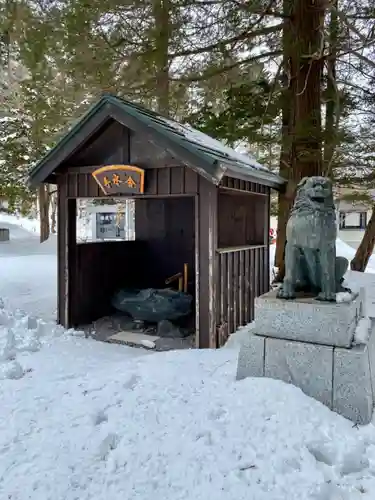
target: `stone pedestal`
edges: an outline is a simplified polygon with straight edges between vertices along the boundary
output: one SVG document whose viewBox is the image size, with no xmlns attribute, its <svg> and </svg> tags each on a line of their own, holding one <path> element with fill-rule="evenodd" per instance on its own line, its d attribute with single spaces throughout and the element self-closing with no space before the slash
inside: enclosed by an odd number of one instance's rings
<svg viewBox="0 0 375 500">
<path fill-rule="evenodd" d="M 267 336 L 284 339 L 303 341 L 309 343 L 328 345 L 342 347 L 350 347 L 358 320 L 362 315 L 362 309 L 363 297 L 359 296 L 350 303 L 337 303 L 321 302 L 311 298 L 300 298 L 290 301 L 277 299 L 275 289 L 255 299 L 255 319 L 260 319 L 257 323 L 257 334 Z"/>
<path fill-rule="evenodd" d="M 363 293 L 351 303 L 331 304 L 317 302 L 311 299 L 299 299 L 292 301 L 284 301 L 276 298 L 274 291 L 256 299 L 256 318 L 250 329 L 249 336 L 240 349 L 237 371 L 237 380 L 250 376 L 275 378 L 297 386 L 308 395 L 320 401 L 331 409 L 358 424 L 366 424 L 370 422 L 374 406 L 375 374 L 375 344 L 374 321 L 366 344 L 357 345 L 353 343 L 355 330 L 362 313 Z"/>
</svg>

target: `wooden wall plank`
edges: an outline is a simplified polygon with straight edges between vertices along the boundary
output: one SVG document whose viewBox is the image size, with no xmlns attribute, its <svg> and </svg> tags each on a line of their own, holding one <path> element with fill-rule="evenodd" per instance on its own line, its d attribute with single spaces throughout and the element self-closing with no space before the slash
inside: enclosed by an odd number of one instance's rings
<svg viewBox="0 0 375 500">
<path fill-rule="evenodd" d="M 255 182 L 252 182 L 234 177 L 228 176 L 224 176 L 220 183 L 220 187 L 234 189 L 242 191 L 245 191 L 249 193 L 265 194 L 269 194 L 270 188 L 266 186 L 259 184 Z"/>
<path fill-rule="evenodd" d="M 219 268 L 219 279 L 221 284 L 220 287 L 220 324 L 228 326 L 228 316 L 227 312 L 228 304 L 228 286 L 227 263 L 227 254 L 219 254 L 220 265 Z"/>
<path fill-rule="evenodd" d="M 238 276 L 239 282 L 238 287 L 239 301 L 238 305 L 239 313 L 238 322 L 240 326 L 246 325 L 245 314 L 245 288 L 244 284 L 245 278 L 245 265 L 244 267 L 245 262 L 244 255 L 246 251 L 239 251 L 238 268 Z"/>
<path fill-rule="evenodd" d="M 239 313 L 239 302 L 240 304 L 239 297 L 239 252 L 234 252 L 233 255 L 233 313 L 233 329 L 235 332 L 240 325 L 239 318 L 240 314 Z"/>
<path fill-rule="evenodd" d="M 175 168 L 171 168 L 171 188 L 170 192 L 173 194 L 181 194 L 185 192 L 185 178 L 184 167 L 173 167 Z"/>
<path fill-rule="evenodd" d="M 170 194 L 171 192 L 171 169 L 169 168 L 164 168 L 160 169 L 157 169 L 157 194 L 159 195 Z"/>
<path fill-rule="evenodd" d="M 257 249 L 255 249 L 254 252 L 254 298 L 259 296 L 259 253 Z"/>
<path fill-rule="evenodd" d="M 250 296 L 250 321 L 253 321 L 254 317 L 254 310 L 255 288 L 255 268 L 254 270 L 255 263 L 255 259 L 254 250 L 250 252 L 249 261 L 250 283 L 250 290 L 249 288 Z"/>
<path fill-rule="evenodd" d="M 78 190 L 77 188 L 78 194 L 78 198 L 85 198 L 89 197 L 89 185 L 90 177 L 92 177 L 88 174 L 78 174 L 78 180 L 77 178 L 78 186 Z"/>
<path fill-rule="evenodd" d="M 234 314 L 233 293 L 233 253 L 231 252 L 226 254 L 227 260 L 227 292 L 228 296 L 227 307 L 228 329 L 229 333 L 234 333 L 234 317 L 233 312 Z"/>
<path fill-rule="evenodd" d="M 69 174 L 67 177 L 67 196 L 75 198 L 78 197 L 78 174 L 76 173 L 72 173 L 74 174 Z"/>
<path fill-rule="evenodd" d="M 234 179 L 232 177 L 228 177 L 227 180 L 226 185 L 227 183 L 227 187 L 232 188 L 234 188 Z"/>
<path fill-rule="evenodd" d="M 88 175 L 89 179 L 88 180 L 88 186 L 89 184 L 88 191 L 88 196 L 91 197 L 95 198 L 103 195 L 103 194 L 100 187 L 99 186 L 92 175 Z"/>
<path fill-rule="evenodd" d="M 246 324 L 251 321 L 251 277 L 250 258 L 251 252 L 249 251 L 245 251 L 244 260 L 244 323 Z"/>
<path fill-rule="evenodd" d="M 219 248 L 233 247 L 247 245 L 260 245 L 264 244 L 265 232 L 265 213 L 268 213 L 266 203 L 268 198 L 261 196 L 255 196 L 248 194 L 231 194 L 220 190 L 218 198 L 218 241 Z"/>
<path fill-rule="evenodd" d="M 158 192 L 158 169 L 149 169 L 145 174 L 145 194 L 152 195 L 156 195 Z"/>
<path fill-rule="evenodd" d="M 188 194 L 197 194 L 198 192 L 198 181 L 199 177 L 198 174 L 191 169 L 187 167 L 186 166 L 184 170 L 185 174 L 185 181 L 184 179 L 185 193 Z"/>
<path fill-rule="evenodd" d="M 265 259 L 268 254 L 267 246 L 258 246 L 256 247 L 218 250 L 218 270 L 217 307 L 219 311 L 217 314 L 218 327 L 227 324 L 227 329 L 229 334 L 234 333 L 239 327 L 247 324 L 254 320 L 254 299 L 258 296 L 266 291 L 265 286 L 264 272 L 265 266 Z"/>
</svg>

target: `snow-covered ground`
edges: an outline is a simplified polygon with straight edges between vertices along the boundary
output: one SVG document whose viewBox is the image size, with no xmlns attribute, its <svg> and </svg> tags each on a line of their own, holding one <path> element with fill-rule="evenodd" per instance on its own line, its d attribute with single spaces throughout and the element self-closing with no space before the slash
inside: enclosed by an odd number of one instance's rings
<svg viewBox="0 0 375 500">
<path fill-rule="evenodd" d="M 49 240 L 42 244 L 39 243 L 39 230 L 36 222 L 26 219 L 12 217 L 4 214 L 0 214 L 1 227 L 8 227 L 10 231 L 10 241 L 0 243 L 0 295 L 11 310 L 20 309 L 32 315 L 51 321 L 56 320 L 57 268 L 57 259 L 56 255 L 57 245 L 56 237 L 52 235 Z"/>
<path fill-rule="evenodd" d="M 357 428 L 293 386 L 269 379 L 251 379 L 235 382 L 237 347 L 230 347 L 215 351 L 185 351 L 150 354 L 146 351 L 102 343 L 81 337 L 78 332 L 67 332 L 53 324 L 56 295 L 56 253 L 54 240 L 41 245 L 27 227 L 19 227 L 21 221 L 7 220 L 12 226 L 12 242 L 0 245 L 0 295 L 7 299 L 0 309 L 0 500 L 198 500 L 202 499 L 229 500 L 369 500 L 375 498 L 375 429 L 373 425 Z M 355 288 L 366 285 L 369 303 L 375 302 L 375 275 L 348 272 L 348 282 Z"/>
<path fill-rule="evenodd" d="M 236 350 L 159 353 L 136 358 L 128 356 L 129 349 L 65 335 L 52 339 L 48 337 L 39 352 L 16 354 L 25 372 L 21 379 L 1 381 L 0 444 L 0 498 L 16 500 L 108 500 L 139 499 L 146 500 L 205 499 L 230 500 L 373 499 L 375 491 L 375 430 L 372 425 L 358 429 L 291 385 L 267 379 L 249 379 L 235 383 Z M 29 342 L 25 343 L 35 349 L 35 341 Z"/>
</svg>

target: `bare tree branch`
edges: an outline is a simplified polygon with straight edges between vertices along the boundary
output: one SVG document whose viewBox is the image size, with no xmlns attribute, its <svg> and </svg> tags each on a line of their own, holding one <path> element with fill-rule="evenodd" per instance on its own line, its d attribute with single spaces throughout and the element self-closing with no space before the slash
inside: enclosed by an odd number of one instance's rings
<svg viewBox="0 0 375 500">
<path fill-rule="evenodd" d="M 358 47 L 355 49 L 356 53 L 353 51 L 349 51 L 346 53 L 352 53 L 359 57 L 358 51 L 369 47 L 375 43 L 374 25 L 372 25 L 370 30 L 367 36 L 363 35 L 354 25 L 354 24 L 350 22 L 345 14 L 337 9 L 335 9 L 338 17 L 343 21 L 350 31 L 351 31 L 362 41 L 363 45 L 362 47 Z"/>
<path fill-rule="evenodd" d="M 359 59 L 371 66 L 373 68 L 375 68 L 375 62 L 368 58 L 362 54 L 356 51 L 350 52 Z"/>
</svg>

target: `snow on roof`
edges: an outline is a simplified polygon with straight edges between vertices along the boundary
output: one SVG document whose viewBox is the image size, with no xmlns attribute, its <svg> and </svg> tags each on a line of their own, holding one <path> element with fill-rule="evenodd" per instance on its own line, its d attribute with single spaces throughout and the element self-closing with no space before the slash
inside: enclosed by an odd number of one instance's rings
<svg viewBox="0 0 375 500">
<path fill-rule="evenodd" d="M 165 118 L 161 118 L 167 125 L 176 130 L 181 134 L 189 141 L 204 146 L 204 147 L 212 150 L 222 156 L 226 157 L 230 160 L 239 162 L 251 168 L 268 172 L 270 172 L 270 170 L 256 161 L 251 155 L 247 153 L 245 154 L 241 153 L 230 147 L 225 145 L 224 143 L 211 137 L 187 124 L 182 124 Z"/>
</svg>

